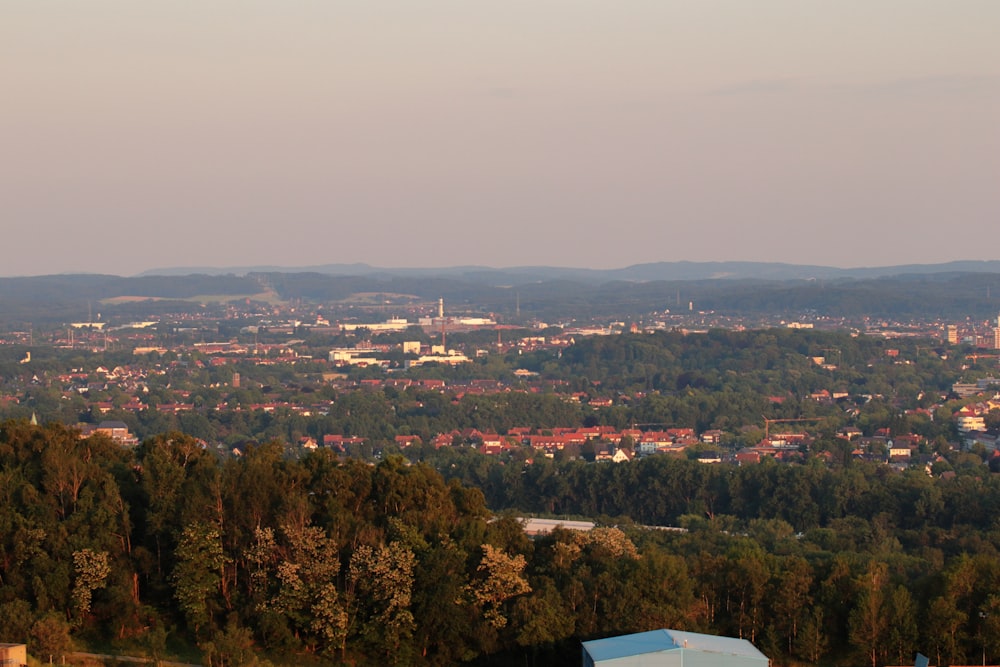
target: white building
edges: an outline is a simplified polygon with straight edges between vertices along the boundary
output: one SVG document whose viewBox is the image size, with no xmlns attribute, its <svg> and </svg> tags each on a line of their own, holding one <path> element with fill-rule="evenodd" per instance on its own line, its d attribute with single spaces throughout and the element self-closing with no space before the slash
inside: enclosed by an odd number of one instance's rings
<svg viewBox="0 0 1000 667">
<path fill-rule="evenodd" d="M 957 418 L 957 425 L 959 433 L 967 433 L 973 431 L 984 431 L 986 430 L 984 417 L 973 415 L 962 415 Z"/>
<path fill-rule="evenodd" d="M 451 350 L 446 354 L 440 354 L 422 355 L 416 359 L 409 359 L 405 361 L 405 368 L 417 367 L 425 364 L 434 362 L 442 364 L 455 365 L 472 362 L 471 360 L 463 354 Z"/>
<path fill-rule="evenodd" d="M 392 318 L 381 323 L 344 323 L 340 325 L 342 330 L 346 332 L 352 332 L 361 329 L 367 329 L 374 333 L 397 332 L 405 331 L 410 325 L 407 319 L 400 318 Z"/>
<path fill-rule="evenodd" d="M 374 351 L 369 349 L 343 348 L 337 348 L 329 352 L 328 358 L 330 362 L 341 366 L 350 365 L 375 365 L 380 363 L 378 359 L 374 356 Z"/>
</svg>

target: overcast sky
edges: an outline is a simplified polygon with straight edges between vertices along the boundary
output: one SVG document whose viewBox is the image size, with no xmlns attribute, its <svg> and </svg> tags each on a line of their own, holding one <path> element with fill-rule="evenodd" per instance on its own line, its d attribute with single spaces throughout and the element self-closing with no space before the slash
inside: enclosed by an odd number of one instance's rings
<svg viewBox="0 0 1000 667">
<path fill-rule="evenodd" d="M 611 268 L 652 261 L 751 260 L 853 266 L 1000 258 L 1000 2 L 994 0 L 213 0 L 4 0 L 0 6 L 0 275 L 31 275 L 80 271 L 130 274 L 155 267 L 277 265 L 365 262 L 381 266 L 535 265 Z"/>
</svg>

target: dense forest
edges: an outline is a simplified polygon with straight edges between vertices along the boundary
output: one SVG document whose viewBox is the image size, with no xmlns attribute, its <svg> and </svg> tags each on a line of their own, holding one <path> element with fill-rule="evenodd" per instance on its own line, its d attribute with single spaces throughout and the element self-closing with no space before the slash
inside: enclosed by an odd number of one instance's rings
<svg viewBox="0 0 1000 667">
<path fill-rule="evenodd" d="M 777 664 L 906 664 L 919 649 L 941 665 L 1000 659 L 1000 579 L 995 566 L 1000 545 L 1000 481 L 976 456 L 958 455 L 945 478 L 863 462 L 712 466 L 660 456 L 627 464 L 539 461 L 499 463 L 464 447 L 452 453 L 450 481 L 430 466 L 393 457 L 374 465 L 321 450 L 293 460 L 277 442 L 249 448 L 240 458 L 222 458 L 179 432 L 148 439 L 137 449 L 123 449 L 100 435 L 83 439 L 73 429 L 11 420 L 0 424 L 0 622 L 5 641 L 28 641 L 36 655 L 61 654 L 71 643 L 157 657 L 172 655 L 216 665 L 273 664 L 579 664 L 579 640 L 664 626 L 746 637 Z M 596 530 L 528 538 L 508 510 L 603 515 Z M 674 525 L 684 531 L 641 528 L 641 524 Z"/>
</svg>

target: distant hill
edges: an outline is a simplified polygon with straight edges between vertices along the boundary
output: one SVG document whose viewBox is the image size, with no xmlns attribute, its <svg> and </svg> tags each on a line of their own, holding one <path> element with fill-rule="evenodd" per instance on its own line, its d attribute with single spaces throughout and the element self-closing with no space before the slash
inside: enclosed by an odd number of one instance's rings
<svg viewBox="0 0 1000 667">
<path fill-rule="evenodd" d="M 232 269 L 216 274 L 152 275 L 129 277 L 102 275 L 62 275 L 0 279 L 0 327 L 24 328 L 33 324 L 58 324 L 90 318 L 144 319 L 176 313 L 189 313 L 231 302 L 297 302 L 335 305 L 348 309 L 377 298 L 380 309 L 415 302 L 432 303 L 443 297 L 452 313 L 491 313 L 500 317 L 560 321 L 606 318 L 625 320 L 671 309 L 693 309 L 734 315 L 795 317 L 804 313 L 834 318 L 863 316 L 910 319 L 992 319 L 1000 310 L 1000 262 L 955 262 L 946 264 L 847 269 L 766 263 L 674 263 L 642 264 L 617 270 L 595 270 L 549 267 L 454 267 L 442 269 L 387 269 L 362 265 L 329 265 L 325 271 L 255 271 Z"/>
<path fill-rule="evenodd" d="M 529 266 L 508 267 L 462 266 L 433 268 L 377 267 L 362 263 L 321 265 L 304 267 L 255 266 L 229 267 L 164 268 L 144 272 L 138 276 L 184 276 L 196 274 L 209 276 L 232 275 L 241 276 L 257 273 L 315 273 L 334 276 L 377 277 L 440 277 L 496 285 L 536 281 L 567 280 L 587 283 L 709 280 L 803 280 L 866 279 L 913 274 L 972 273 L 1000 273 L 1000 261 L 973 261 L 969 260 L 935 264 L 916 264 L 874 267 L 841 268 L 824 266 L 763 262 L 692 262 L 688 261 L 645 263 L 617 269 L 594 269 L 569 267 Z"/>
</svg>

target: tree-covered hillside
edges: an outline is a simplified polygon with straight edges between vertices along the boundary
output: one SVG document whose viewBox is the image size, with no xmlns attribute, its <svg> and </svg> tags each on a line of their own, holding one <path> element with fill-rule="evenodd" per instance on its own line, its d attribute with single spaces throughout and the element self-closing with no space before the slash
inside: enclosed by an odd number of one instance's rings
<svg viewBox="0 0 1000 667">
<path fill-rule="evenodd" d="M 616 514 L 588 533 L 560 530 L 532 541 L 473 486 L 445 480 L 430 467 L 392 458 L 375 465 L 339 459 L 323 449 L 300 460 L 287 459 L 278 444 L 249 448 L 242 457 L 221 460 L 193 439 L 177 433 L 151 439 L 136 450 L 126 450 L 99 436 L 83 439 L 64 427 L 7 422 L 0 426 L 0 623 L 7 640 L 28 641 L 35 654 L 61 653 L 72 640 L 127 653 L 199 655 L 211 665 L 274 664 L 577 664 L 580 640 L 665 626 L 749 638 L 780 664 L 904 664 L 919 649 L 943 665 L 1000 657 L 1000 579 L 995 574 L 1000 537 L 994 518 L 1000 505 L 1000 481 L 981 464 L 957 459 L 952 477 L 938 480 L 918 471 L 898 473 L 876 464 L 715 466 L 661 456 L 628 465 L 537 462 L 520 471 L 469 452 L 448 469 L 496 494 L 504 488 L 510 506 L 534 507 L 533 497 L 549 499 L 549 511 Z M 632 522 L 679 522 L 688 532 L 639 529 Z"/>
</svg>

